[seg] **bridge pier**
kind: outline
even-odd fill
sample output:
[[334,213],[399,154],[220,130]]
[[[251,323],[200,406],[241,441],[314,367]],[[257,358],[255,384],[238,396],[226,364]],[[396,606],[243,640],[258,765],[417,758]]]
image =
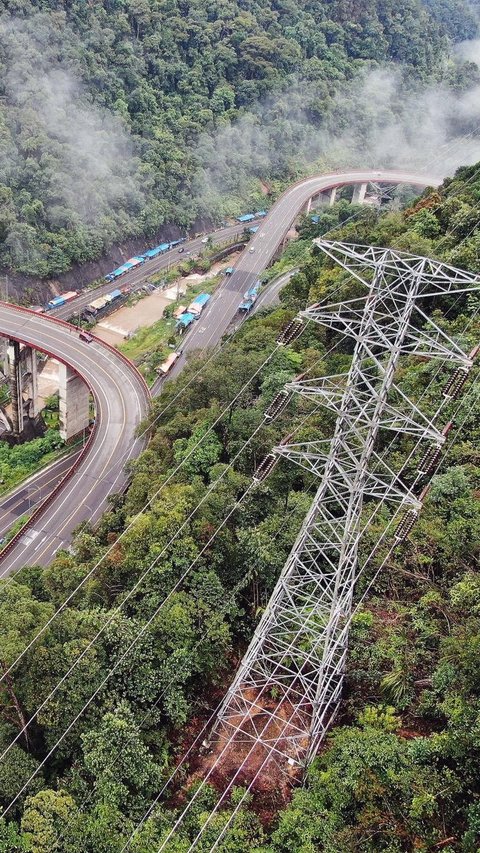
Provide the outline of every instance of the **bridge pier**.
[[336,200],[337,192],[337,187],[334,187],[330,190],[329,205],[331,207],[335,204]]
[[60,363],[59,368],[59,399],[60,433],[63,440],[68,441],[88,428],[89,423],[90,392],[88,387],[77,373],[67,365]]
[[38,388],[37,365],[37,357],[36,352],[32,347],[24,346],[21,350],[20,355],[22,382],[22,391],[26,374],[31,387],[31,393],[28,395],[31,401],[29,411],[29,416],[34,419],[38,413]]
[[360,184],[355,184],[353,192],[352,203],[363,204],[364,202],[367,190],[367,183]]
[[9,374],[9,365],[8,350],[9,342],[7,338],[1,336],[0,341],[0,362],[1,366],[0,368],[4,375],[8,380]]
[[18,436],[23,430],[23,402],[22,387],[21,364],[21,355],[20,344],[12,339],[9,343],[8,353],[9,369],[9,382],[11,399],[12,417],[12,432]]

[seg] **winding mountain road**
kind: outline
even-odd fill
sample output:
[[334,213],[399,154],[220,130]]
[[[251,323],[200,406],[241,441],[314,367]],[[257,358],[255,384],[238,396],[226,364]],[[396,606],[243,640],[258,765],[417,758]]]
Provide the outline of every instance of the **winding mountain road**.
[[135,438],[135,430],[142,419],[147,415],[150,395],[142,378],[134,366],[117,351],[95,338],[91,343],[81,341],[77,330],[71,325],[13,306],[0,303],[0,328],[3,334],[46,353],[73,367],[88,385],[95,400],[96,419],[95,428],[82,457],[77,459],[72,474],[50,498],[28,528],[3,556],[0,565],[0,577],[27,564],[47,565],[59,549],[67,547],[73,530],[84,520],[96,523],[104,508],[108,495],[122,489],[127,480],[124,468],[127,461],[138,456],[145,444],[145,439]]
[[[271,262],[291,227],[309,199],[321,193],[346,185],[369,183],[407,184],[422,188],[439,185],[441,179],[434,176],[421,176],[412,172],[393,170],[374,170],[370,169],[316,176],[300,181],[287,189],[272,207],[238,260],[233,274],[223,280],[199,319],[186,337],[182,349],[182,354],[170,372],[169,377],[176,376],[183,368],[188,353],[194,350],[201,350],[218,344],[238,309],[241,295],[253,286]],[[153,387],[153,394],[157,393],[163,381],[162,376]],[[269,302],[265,299],[264,306]]]
[[[0,576],[9,574],[26,564],[48,564],[59,549],[67,547],[74,529],[84,520],[97,521],[105,507],[107,495],[121,489],[128,479],[123,467],[128,460],[137,457],[143,448],[145,441],[135,437],[135,429],[148,412],[149,393],[141,377],[134,367],[116,351],[96,339],[90,344],[80,341],[76,328],[48,316],[0,303],[0,329],[2,334],[47,353],[73,367],[90,387],[96,403],[96,427],[85,453],[76,459],[71,476],[57,484],[45,503],[39,508],[30,525],[0,559]],[[296,218],[311,198],[336,187],[367,182],[414,185],[420,188],[439,185],[440,179],[435,176],[424,176],[405,171],[368,169],[315,176],[298,182],[287,189],[273,206],[242,254],[232,275],[223,280],[200,318],[186,337],[182,353],[168,377],[181,371],[188,353],[218,344],[237,312],[240,296],[255,283],[271,262]],[[141,283],[154,271],[165,267],[174,260],[170,254],[125,276],[125,283]],[[54,313],[58,314],[65,310],[71,315],[98,294],[91,290]],[[244,226],[232,226],[212,234],[215,240],[236,234]],[[18,494],[18,490],[0,502],[0,517],[8,510],[7,503]],[[186,250],[195,251],[201,248],[201,240],[197,238],[184,245]],[[154,384],[153,393],[161,392],[163,377]],[[275,299],[282,284],[282,278],[270,295]],[[262,305],[269,304],[268,289],[262,296]],[[100,287],[108,292],[112,284]],[[46,492],[49,480],[43,483]]]

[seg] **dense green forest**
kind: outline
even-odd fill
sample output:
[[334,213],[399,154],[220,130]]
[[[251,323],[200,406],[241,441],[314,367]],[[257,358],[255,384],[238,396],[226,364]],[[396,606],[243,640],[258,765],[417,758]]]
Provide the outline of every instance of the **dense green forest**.
[[[249,0],[106,0],[0,0],[0,266],[38,277],[56,276],[76,264],[99,257],[105,248],[127,236],[156,234],[168,222],[187,229],[200,215],[219,221],[247,204],[260,203],[262,192],[294,177],[314,162],[331,165],[342,158],[330,151],[333,132],[351,135],[346,148],[362,139],[368,151],[373,133],[387,137],[386,128],[397,120],[403,99],[392,94],[389,104],[378,98],[392,88],[383,78],[368,83],[367,73],[384,66],[401,69],[402,84],[411,89],[433,80],[444,81],[455,97],[479,77],[474,64],[455,65],[448,60],[452,43],[474,37],[478,30],[473,6],[464,0],[438,2],[374,0],[358,3]],[[418,141],[419,130],[430,111],[426,107],[412,124],[411,134],[425,153],[433,131]],[[466,114],[456,119],[453,134],[469,130]],[[385,159],[385,152],[379,152],[375,162]],[[378,107],[378,123],[372,120]]]
[[[0,586],[0,803],[7,815],[0,821],[0,850],[6,853],[120,853],[189,741],[224,693],[311,501],[313,483],[308,474],[282,463],[264,483],[246,494],[256,463],[285,435],[298,428],[298,438],[331,435],[334,417],[313,412],[300,400],[271,424],[263,425],[263,411],[283,383],[303,370],[317,376],[347,369],[352,348],[311,324],[292,346],[275,348],[276,335],[299,308],[339,288],[347,298],[355,285],[314,249],[281,295],[281,305],[251,318],[213,360],[196,356],[153,404],[150,445],[133,467],[132,485],[125,497],[114,497],[96,532],[84,527],[78,534],[73,553],[60,553],[48,568],[27,567]],[[316,853],[435,851],[474,853],[480,848],[480,664],[479,496],[480,482],[478,387],[470,380],[459,411],[454,441],[433,481],[428,502],[409,540],[392,555],[354,620],[341,714],[322,752],[309,770],[307,783],[275,819],[264,826],[251,801],[239,812],[218,848],[223,853]],[[351,220],[349,205],[342,200],[315,225],[307,218],[299,229],[304,242],[334,226],[333,237],[427,253],[480,272],[479,227],[480,170],[479,166],[460,170],[454,178],[398,213],[361,208]],[[469,348],[480,340],[478,296],[436,303],[435,321]],[[423,404],[433,413],[449,370],[412,357],[402,363],[402,383],[416,400],[429,388]],[[127,848],[138,853],[155,853],[178,814],[175,801],[161,800]],[[167,845],[168,853],[186,853],[216,798],[216,792],[207,786],[181,829]],[[208,853],[235,805],[237,790],[195,849]],[[403,459],[409,439],[399,437],[390,453]],[[388,518],[384,515],[371,527],[372,542]],[[51,618],[83,579],[82,588]]]

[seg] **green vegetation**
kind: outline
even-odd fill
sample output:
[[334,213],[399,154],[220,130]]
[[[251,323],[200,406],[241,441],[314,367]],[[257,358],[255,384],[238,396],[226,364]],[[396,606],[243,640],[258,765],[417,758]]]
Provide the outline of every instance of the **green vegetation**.
[[[74,265],[96,258],[109,246],[125,237],[156,234],[166,222],[186,229],[199,216],[210,216],[217,222],[246,205],[262,206],[265,188],[274,191],[311,165],[315,141],[324,133],[350,131],[357,100],[351,81],[386,63],[402,64],[411,85],[443,77],[456,93],[478,77],[473,64],[457,68],[447,61],[450,41],[476,36],[476,21],[464,0],[445,0],[440,4],[422,0],[346,2],[266,3],[256,0],[211,0],[95,0],[0,0],[0,265],[37,277],[56,276]],[[382,106],[379,127],[361,106],[354,135],[365,140],[395,118],[396,105]],[[336,96],[340,90],[345,98],[344,105]]]
[[0,442],[0,492],[6,492],[39,469],[53,460],[58,454],[58,450],[64,445],[57,430],[49,428],[43,437],[25,443],[11,447],[4,441]]
[[7,544],[21,529],[26,523],[29,517],[29,514],[25,514],[16,519],[16,520],[9,529],[6,535],[4,544]]
[[[157,375],[156,369],[166,358],[170,352],[181,343],[181,335],[175,331],[176,320],[172,317],[174,309],[181,304],[186,305],[193,301],[196,296],[203,292],[212,293],[219,281],[218,276],[213,276],[206,280],[188,287],[186,294],[170,305],[165,309],[164,317],[148,327],[142,327],[127,341],[117,346],[121,351],[137,364],[145,376],[148,382],[153,382]],[[172,286],[175,282],[174,276],[171,280]],[[179,274],[177,269],[176,273],[177,279]]]
[[[314,250],[282,293],[280,307],[251,318],[190,386],[184,387],[208,357],[195,358],[152,406],[150,446],[135,464],[128,494],[114,498],[95,532],[85,525],[76,537],[74,553],[59,553],[49,568],[27,567],[0,588],[1,667],[4,672],[103,554],[103,562],[35,642],[0,688],[0,745],[3,751],[43,700],[42,712],[0,762],[0,803],[5,809],[35,770],[39,771],[0,824],[0,849],[10,852],[119,853],[195,731],[229,684],[236,663],[257,622],[311,500],[312,479],[291,466],[281,464],[266,481],[243,498],[254,468],[271,446],[302,423],[299,439],[331,436],[333,417],[315,412],[303,424],[308,405],[301,401],[256,433],[231,469],[227,467],[262,420],[262,413],[278,389],[300,371],[330,374],[348,368],[352,348],[343,341],[327,356],[335,338],[310,324],[295,344],[272,353],[278,332],[304,303],[326,297],[339,286],[346,299],[357,287]],[[225,853],[358,853],[432,851],[475,853],[479,848],[480,587],[479,574],[480,403],[473,380],[467,389],[455,442],[434,479],[428,502],[408,542],[391,557],[354,620],[342,714],[309,774],[306,787],[264,828],[247,798],[218,849]],[[366,208],[335,232],[342,238],[422,251],[478,270],[478,167],[462,170],[438,192],[427,194],[403,212],[382,214]],[[436,304],[436,321],[470,347],[480,339],[478,300],[470,297]],[[161,802],[140,830],[131,848],[137,853],[155,853],[178,813],[175,801]],[[417,398],[431,379],[426,406],[434,412],[446,377],[428,363],[411,358],[402,365],[402,381]],[[186,853],[217,795],[207,787],[184,825],[167,846],[168,853]],[[206,853],[241,795],[236,789],[199,849]],[[50,750],[97,687],[95,698],[41,768]],[[301,227],[304,242],[326,227],[306,219]],[[57,682],[81,654],[78,664],[50,699]],[[392,453],[406,452],[409,439],[398,437]],[[230,403],[254,373],[258,372],[235,403]],[[212,544],[209,537],[233,510]],[[209,428],[229,403],[228,411],[207,435]],[[193,561],[195,565],[182,583],[178,582]],[[371,533],[376,537],[387,515]]]

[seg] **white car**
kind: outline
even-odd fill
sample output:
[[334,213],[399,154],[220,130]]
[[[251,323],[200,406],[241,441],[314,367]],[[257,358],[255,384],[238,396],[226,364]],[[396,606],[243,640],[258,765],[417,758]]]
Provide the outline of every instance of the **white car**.
[[249,253],[253,254],[255,252],[255,248],[254,247],[250,247],[249,249]]
[[208,236],[203,238],[202,239],[202,244],[204,244],[208,243],[209,238]]

